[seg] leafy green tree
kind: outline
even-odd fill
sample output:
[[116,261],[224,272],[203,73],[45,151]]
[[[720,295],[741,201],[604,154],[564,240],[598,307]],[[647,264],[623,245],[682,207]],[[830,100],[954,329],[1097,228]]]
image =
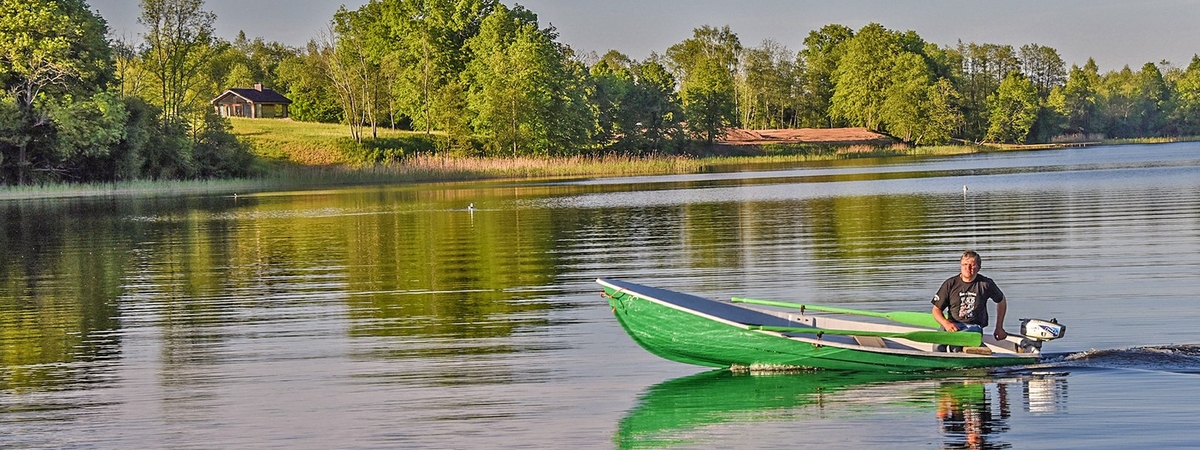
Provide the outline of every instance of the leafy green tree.
[[692,134],[703,140],[711,147],[718,138],[723,137],[728,128],[732,126],[736,116],[732,77],[726,68],[717,60],[706,60],[689,70],[689,78],[685,83],[686,88],[682,94],[683,107],[689,130]]
[[1018,54],[1022,72],[1037,87],[1040,97],[1044,99],[1048,97],[1051,90],[1064,84],[1066,80],[1067,74],[1063,60],[1055,49],[1035,44],[1028,44],[1020,48]]
[[581,64],[569,62],[569,49],[555,44],[553,31],[538,29],[536,15],[520,7],[510,9],[499,5],[481,24],[479,34],[469,40],[467,45],[473,55],[464,76],[468,86],[468,106],[473,114],[473,129],[483,137],[493,153],[545,155],[574,152],[587,145],[595,128],[596,118],[587,102],[586,74]]
[[61,158],[55,147],[55,133],[53,121],[39,103],[43,99],[74,95],[89,98],[102,89],[112,76],[111,49],[105,38],[107,27],[104,21],[89,10],[82,0],[47,0],[7,1],[0,2],[0,80],[3,84],[5,96],[11,100],[8,115],[17,125],[11,130],[15,133],[0,141],[0,178],[22,184],[30,179],[34,172],[53,173],[60,170]]
[[205,120],[199,132],[196,136],[192,153],[195,166],[195,176],[205,179],[242,177],[252,174],[254,169],[254,156],[245,144],[238,141],[236,137],[227,132],[229,126],[228,119],[217,116],[213,111],[204,115]]
[[332,82],[323,69],[322,56],[316,43],[312,43],[302,54],[282,60],[278,68],[278,82],[283,86],[287,86],[287,97],[294,102],[289,106],[289,115],[296,120],[329,123],[341,123],[344,119],[344,112],[339,105]]
[[627,56],[612,49],[588,70],[595,85],[592,101],[596,104],[598,115],[598,133],[596,137],[599,143],[604,146],[612,146],[618,144],[618,140],[627,136],[631,129],[627,121],[630,98],[636,88],[634,77],[630,69],[631,62]]
[[629,146],[642,152],[672,152],[682,148],[686,140],[686,135],[683,122],[685,117],[680,100],[676,92],[676,80],[663,64],[652,59],[635,65],[632,69],[636,78],[635,89],[628,99],[629,105],[626,109],[627,123],[631,123],[630,128],[633,141]]
[[680,94],[690,132],[694,135],[701,136],[710,144],[729,127],[734,125],[737,118],[737,95],[734,75],[738,67],[742,47],[738,38],[728,26],[718,29],[707,25],[693,30],[693,37],[667,48],[666,57],[676,78],[681,83]]
[[997,91],[989,99],[990,112],[989,127],[985,139],[992,142],[1017,143],[1024,143],[1030,132],[1037,118],[1040,107],[1036,86],[1023,75],[1017,72],[1011,72],[1000,85]]
[[796,67],[796,59],[793,53],[777,42],[767,38],[761,46],[749,49],[744,52],[741,71],[737,80],[741,87],[737,89],[743,98],[739,104],[744,106],[739,109],[741,116],[739,121],[744,127],[760,129],[775,128],[783,128],[794,122],[787,117],[794,114],[795,99],[793,94],[799,90],[799,72]]
[[1103,132],[1110,137],[1131,137],[1140,135],[1140,126],[1142,121],[1143,105],[1141,97],[1141,85],[1139,76],[1126,65],[1119,71],[1108,72],[1101,78],[1100,101],[1100,112],[1103,119]]
[[854,31],[844,25],[825,25],[819,30],[811,31],[804,41],[805,48],[798,53],[796,66],[802,87],[797,109],[798,125],[813,127],[817,126],[832,127],[841,125],[829,112],[835,87],[835,72],[845,48],[841,44],[854,36]]
[[1011,45],[985,44],[963,44],[960,40],[952,58],[961,62],[953,79],[956,83],[956,87],[962,96],[961,104],[964,116],[963,136],[968,139],[976,140],[984,137],[990,126],[990,109],[988,100],[996,91],[1007,75],[1015,71],[1020,71],[1020,61]]
[[1068,134],[1085,135],[1102,132],[1099,106],[1101,82],[1097,64],[1090,58],[1082,68],[1073,65],[1068,74],[1067,80],[1062,88],[1052,91],[1049,101],[1050,106],[1060,115],[1065,118],[1065,130]]
[[904,52],[897,55],[892,59],[891,80],[881,111],[882,119],[889,133],[902,140],[920,145],[944,143],[949,140],[953,132],[961,126],[962,117],[956,106],[958,95],[949,81],[944,78],[934,82],[932,71],[921,56],[915,53]]
[[384,40],[379,46],[395,69],[396,75],[390,94],[395,100],[400,113],[412,119],[414,125],[430,133],[434,127],[431,117],[441,114],[434,108],[444,102],[432,100],[436,96],[444,97],[457,88],[441,89],[455,81],[466,68],[469,52],[464,51],[468,39],[478,34],[481,23],[495,8],[498,2],[494,0],[473,0],[461,1],[439,0],[386,0],[381,2],[380,32]]
[[1140,117],[1138,132],[1138,136],[1160,136],[1164,134],[1167,127],[1168,112],[1171,93],[1158,66],[1149,62],[1143,65],[1142,69],[1138,74],[1138,82],[1139,86],[1137,111]]
[[1170,121],[1176,127],[1179,134],[1186,135],[1200,135],[1200,55],[1194,55],[1191,61],[1175,82],[1172,94]]
[[861,126],[874,130],[881,130],[883,121],[883,107],[892,78],[890,65],[894,57],[903,51],[900,45],[898,34],[890,31],[875,22],[861,28],[856,35],[845,43],[845,48],[835,73],[836,84],[829,113],[834,117],[843,120],[851,126]]
[[102,91],[89,98],[76,99],[71,96],[61,97],[58,102],[48,102],[45,106],[48,116],[54,125],[54,154],[51,158],[55,170],[60,177],[75,181],[92,181],[107,174],[87,173],[88,161],[108,159],[111,148],[125,137],[125,125],[129,115],[117,93],[107,91]]
[[452,80],[440,88],[432,100],[434,104],[429,110],[434,114],[431,118],[433,126],[444,132],[436,143],[439,150],[466,155],[473,153],[476,149],[472,139],[466,90],[458,80]]
[[173,123],[190,124],[192,115],[209,110],[207,103],[212,97],[212,78],[206,75],[210,60],[214,57],[215,38],[214,33],[215,14],[203,9],[204,0],[141,0],[142,13],[139,20],[146,28],[145,36],[148,50],[145,56],[145,64],[157,87],[157,95],[150,99],[162,109],[163,129],[170,129]]
[[371,39],[370,28],[378,22],[378,3],[369,3],[358,11],[348,11],[343,7],[335,14],[332,27],[310,52],[325,74],[343,112],[344,123],[349,126],[351,137],[358,142],[362,142],[364,129],[369,125],[374,133],[378,124],[377,117],[379,106],[382,68],[377,53],[373,53],[369,47]]
[[677,80],[684,80],[686,90],[686,80],[690,78],[690,73],[703,65],[713,65],[723,68],[732,76],[738,67],[742,46],[736,34],[727,25],[719,29],[711,26],[706,25],[693,30],[693,37],[668,48],[665,55]]

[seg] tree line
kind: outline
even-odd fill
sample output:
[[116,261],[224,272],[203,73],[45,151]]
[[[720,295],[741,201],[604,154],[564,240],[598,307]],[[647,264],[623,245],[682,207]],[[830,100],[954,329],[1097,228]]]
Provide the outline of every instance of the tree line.
[[[346,124],[353,140],[371,146],[380,127],[420,131],[439,153],[494,156],[559,155],[606,152],[629,154],[679,153],[711,147],[730,128],[864,127],[919,146],[953,141],[1013,143],[1193,135],[1200,133],[1200,57],[1183,68],[1164,62],[1102,73],[1093,60],[1068,68],[1056,50],[1047,46],[962,43],[948,47],[926,42],[916,32],[891,30],[873,22],[857,30],[836,23],[808,33],[797,52],[772,39],[748,48],[729,27],[701,26],[688,38],[639,62],[621,53],[580,54],[559,41],[554,27],[542,27],[535,12],[493,0],[374,0],[355,10],[339,9],[326,30],[301,49],[240,34],[231,42],[213,36],[214,14],[203,10],[203,0],[141,0],[142,40],[108,39],[106,23],[81,0],[2,2],[0,36],[0,182],[85,181],[243,176],[254,166],[248,149],[229,134],[227,123],[214,115],[208,102],[225,89],[262,83],[292,98],[291,115],[295,120]],[[403,148],[371,155],[382,159],[403,157]]]
[[6,0],[0,3],[0,81],[4,88],[0,95],[0,184],[15,185],[51,182],[100,182],[143,179],[181,179],[244,176],[253,169],[254,155],[229,132],[227,123],[213,115],[205,97],[216,89],[213,60],[223,44],[213,34],[214,15],[202,11],[203,0],[143,0],[140,21],[146,28],[143,41],[129,43],[109,41],[107,23],[89,8],[85,0]]

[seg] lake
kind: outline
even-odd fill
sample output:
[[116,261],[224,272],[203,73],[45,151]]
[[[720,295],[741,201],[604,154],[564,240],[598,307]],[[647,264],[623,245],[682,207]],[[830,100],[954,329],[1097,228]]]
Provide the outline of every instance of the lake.
[[[779,167],[741,167],[711,174],[560,181],[433,184],[227,195],[161,195],[0,202],[0,448],[522,448],[1200,448],[1193,425],[1200,396],[1200,338],[1195,337],[1200,297],[1200,142],[915,158],[863,159]],[[958,272],[958,256],[967,248],[983,254],[982,273],[995,279],[1010,299],[1006,329],[1017,331],[1020,317],[1057,318],[1069,327],[1065,338],[1046,344],[1047,365],[990,372],[914,374],[744,374],[710,370],[660,359],[637,346],[617,324],[594,279],[615,278],[721,299],[739,295],[883,311],[926,311],[936,286]]]

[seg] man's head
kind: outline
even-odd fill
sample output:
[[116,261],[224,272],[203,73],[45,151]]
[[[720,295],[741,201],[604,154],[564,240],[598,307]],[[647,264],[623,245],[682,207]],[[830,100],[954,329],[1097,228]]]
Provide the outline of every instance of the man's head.
[[960,259],[960,277],[965,282],[973,281],[975,277],[978,273],[981,267],[981,257],[977,252],[970,250],[966,250],[962,255]]

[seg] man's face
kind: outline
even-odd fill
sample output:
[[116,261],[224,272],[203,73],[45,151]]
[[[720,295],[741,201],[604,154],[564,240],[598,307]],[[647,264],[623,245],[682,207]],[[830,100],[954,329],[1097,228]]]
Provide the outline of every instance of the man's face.
[[960,275],[962,280],[966,282],[973,281],[980,268],[980,265],[978,260],[968,257],[963,257],[960,262]]

